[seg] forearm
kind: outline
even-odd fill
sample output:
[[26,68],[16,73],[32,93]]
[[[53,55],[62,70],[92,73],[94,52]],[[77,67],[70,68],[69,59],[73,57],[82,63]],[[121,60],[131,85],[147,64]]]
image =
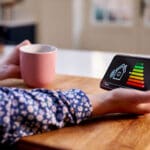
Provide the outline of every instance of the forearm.
[[91,106],[90,102],[88,98],[82,91],[73,89],[65,92],[59,91],[51,91],[44,89],[35,89],[30,91],[28,90],[13,88],[2,88],[1,86],[0,91],[1,98],[0,103],[0,129],[3,133],[0,137],[0,143],[13,143],[23,136],[31,135],[37,133],[51,130],[55,128],[59,128],[64,126],[69,123],[76,124],[90,117],[91,113]]

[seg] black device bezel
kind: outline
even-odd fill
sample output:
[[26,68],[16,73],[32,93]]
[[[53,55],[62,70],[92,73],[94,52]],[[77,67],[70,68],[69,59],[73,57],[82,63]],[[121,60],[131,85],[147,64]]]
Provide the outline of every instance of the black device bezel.
[[[130,62],[132,58],[135,62],[135,59],[138,63],[138,61],[149,62],[149,67],[150,65],[150,58],[146,57],[135,56],[127,55],[115,55],[112,60],[108,68],[107,67],[107,71],[106,71],[104,76],[100,82],[100,88],[106,89],[107,90],[111,90],[117,88],[129,88],[141,90],[143,91],[150,90],[150,69],[148,70],[149,72],[149,80],[144,82],[148,82],[149,83],[149,87],[147,87],[143,88],[143,89],[130,86],[126,86],[122,84],[119,84],[119,85],[114,82],[116,81],[111,82],[107,80],[110,80],[106,78],[108,78],[108,74],[110,74],[110,70],[111,70],[113,69],[110,69],[114,67],[112,66],[115,60],[119,58],[120,60],[120,58],[126,60],[130,59]],[[145,78],[144,80],[146,80]]]

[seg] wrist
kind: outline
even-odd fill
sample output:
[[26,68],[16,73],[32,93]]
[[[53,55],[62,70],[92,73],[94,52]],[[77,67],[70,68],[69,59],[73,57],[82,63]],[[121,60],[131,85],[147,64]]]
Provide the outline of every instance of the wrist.
[[106,92],[102,94],[93,95],[89,95],[89,98],[91,101],[93,109],[92,113],[92,117],[95,117],[106,114],[114,112],[113,111],[112,105],[113,106],[111,103],[111,98],[109,93],[107,92]]

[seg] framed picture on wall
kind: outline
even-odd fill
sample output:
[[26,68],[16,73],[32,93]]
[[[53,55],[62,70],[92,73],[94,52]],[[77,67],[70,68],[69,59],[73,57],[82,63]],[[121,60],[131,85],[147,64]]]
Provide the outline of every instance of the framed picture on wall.
[[97,24],[101,23],[118,24],[130,25],[133,23],[134,13],[133,8],[134,4],[133,1],[135,0],[92,0],[92,9],[91,14],[92,18],[92,22]]

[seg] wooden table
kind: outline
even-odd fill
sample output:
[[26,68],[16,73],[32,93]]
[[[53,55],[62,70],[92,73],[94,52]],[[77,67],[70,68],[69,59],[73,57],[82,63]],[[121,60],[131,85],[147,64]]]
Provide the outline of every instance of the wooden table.
[[[150,119],[149,115],[142,116],[122,115],[111,115],[109,116],[105,116],[90,120],[75,126],[67,127],[60,129],[37,135],[22,138],[18,144],[18,149],[23,150],[37,150],[60,149],[65,149],[98,150],[134,150],[150,150]],[[49,88],[54,90],[59,89],[66,90],[72,88],[79,88],[83,90],[87,93],[92,93],[103,92],[105,91],[99,88],[99,79],[73,76],[63,75],[57,75],[55,81]],[[20,87],[26,88],[22,80],[6,80],[0,82],[0,85]]]

